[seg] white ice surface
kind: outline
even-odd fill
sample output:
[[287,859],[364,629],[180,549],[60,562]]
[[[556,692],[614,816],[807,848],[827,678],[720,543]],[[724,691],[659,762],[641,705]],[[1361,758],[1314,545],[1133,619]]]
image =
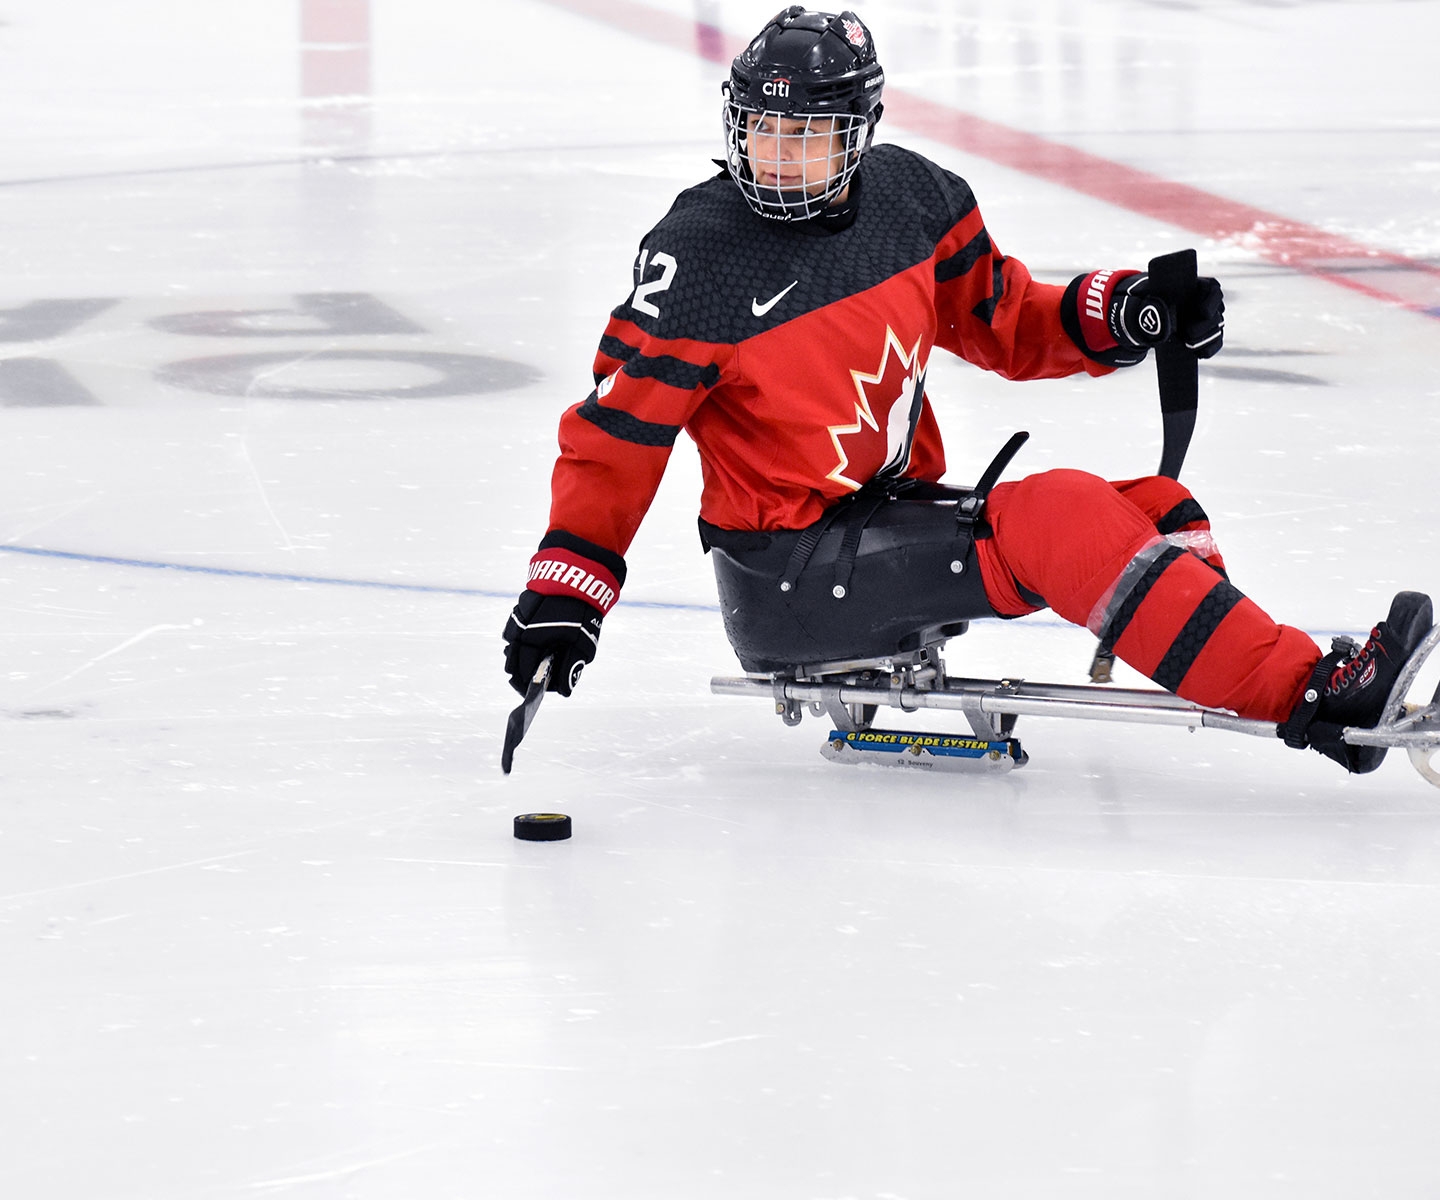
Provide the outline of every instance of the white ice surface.
[[[735,672],[694,528],[699,471],[684,439],[630,560],[630,582],[577,697],[547,701],[507,780],[496,765],[511,694],[499,674],[500,627],[545,518],[556,416],[586,392],[596,337],[626,287],[636,241],[717,151],[717,66],[535,0],[373,0],[370,98],[302,103],[298,4],[10,0],[0,11],[0,310],[0,575],[0,1196],[39,1200],[185,1200],[259,1196],[527,1200],[1317,1197],[1433,1198],[1440,1188],[1440,797],[1399,758],[1356,780],[1314,755],[1223,733],[1021,720],[1031,765],[1005,779],[955,779],[835,767],[820,760],[821,722],[787,730],[763,704],[710,696],[710,675]],[[882,0],[865,7],[895,86],[1437,266],[1440,254],[1440,91],[1432,80],[1440,3]],[[1440,592],[1440,324],[1204,240],[1201,263],[1228,288],[1227,352],[1204,370],[1200,423],[1184,476],[1211,513],[1237,583],[1276,616],[1322,635],[1368,630],[1400,586]],[[1117,478],[1153,470],[1160,443],[1152,371],[1095,381],[1013,385],[936,357],[929,377],[958,480],[971,480],[1012,428],[1033,431],[1016,472],[1071,464]],[[881,128],[968,176],[1001,246],[1055,282],[1091,266],[1137,264],[1194,236],[890,127]],[[1047,616],[972,629],[950,656],[965,673],[1079,681],[1091,638]],[[414,396],[439,375],[418,353],[523,363],[533,383],[436,398]],[[338,333],[294,297],[364,293],[392,314],[382,332]],[[656,8],[744,37],[777,5],[654,0]],[[517,843],[510,818],[530,809],[570,812],[577,833],[563,845]],[[38,336],[36,300],[112,300],[69,328]],[[229,394],[211,358],[272,355]]]

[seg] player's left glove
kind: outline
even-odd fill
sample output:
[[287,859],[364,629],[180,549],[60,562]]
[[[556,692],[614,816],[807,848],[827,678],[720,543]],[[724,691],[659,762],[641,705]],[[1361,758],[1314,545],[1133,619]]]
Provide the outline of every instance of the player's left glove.
[[1073,340],[1091,359],[1116,367],[1141,362],[1152,345],[1180,341],[1199,358],[1211,358],[1223,345],[1224,313],[1223,292],[1217,279],[1201,276],[1184,295],[1170,295],[1155,286],[1148,275],[1132,271],[1099,271],[1073,279],[1062,302],[1062,323]]
[[1135,347],[1146,347],[1164,342],[1180,341],[1199,358],[1209,358],[1219,351],[1223,344],[1224,314],[1223,292],[1218,281],[1210,277],[1199,277],[1186,295],[1172,296],[1155,286],[1147,275],[1131,276],[1120,284],[1112,301],[1109,320],[1112,330]]

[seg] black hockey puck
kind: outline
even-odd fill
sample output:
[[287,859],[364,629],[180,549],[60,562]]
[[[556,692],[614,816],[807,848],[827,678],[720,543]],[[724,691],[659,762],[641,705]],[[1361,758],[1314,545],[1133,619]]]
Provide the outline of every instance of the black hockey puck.
[[514,836],[522,840],[535,841],[556,841],[568,839],[572,834],[572,821],[568,815],[557,813],[529,813],[517,815],[514,819]]

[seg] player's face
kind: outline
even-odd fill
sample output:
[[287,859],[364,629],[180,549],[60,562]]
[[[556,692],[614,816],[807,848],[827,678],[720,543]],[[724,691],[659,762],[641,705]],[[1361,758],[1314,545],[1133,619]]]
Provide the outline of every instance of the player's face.
[[751,171],[760,187],[787,190],[802,190],[812,195],[824,193],[831,179],[844,167],[845,144],[833,117],[783,117],[770,113],[749,113],[746,142]]

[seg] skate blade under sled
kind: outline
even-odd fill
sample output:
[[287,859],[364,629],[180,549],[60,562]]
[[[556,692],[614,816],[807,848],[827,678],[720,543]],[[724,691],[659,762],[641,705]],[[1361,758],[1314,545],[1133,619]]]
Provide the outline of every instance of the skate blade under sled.
[[[831,761],[948,771],[1009,771],[1029,760],[1012,731],[1020,715],[1221,729],[1279,741],[1277,724],[1241,718],[1228,711],[1201,707],[1162,690],[1037,683],[1021,679],[980,680],[946,675],[939,642],[888,657],[816,664],[768,674],[712,678],[710,690],[717,695],[766,696],[787,725],[799,725],[806,714],[830,718],[833,726],[821,753]],[[1342,738],[1350,744],[1405,750],[1419,774],[1440,788],[1440,771],[1433,760],[1440,747],[1440,685],[1427,704],[1411,704],[1406,697],[1440,640],[1440,625],[1424,637],[1398,677],[1379,722],[1373,729],[1345,728]],[[910,712],[931,708],[962,712],[970,728],[968,735],[879,729],[873,723],[881,707]]]

